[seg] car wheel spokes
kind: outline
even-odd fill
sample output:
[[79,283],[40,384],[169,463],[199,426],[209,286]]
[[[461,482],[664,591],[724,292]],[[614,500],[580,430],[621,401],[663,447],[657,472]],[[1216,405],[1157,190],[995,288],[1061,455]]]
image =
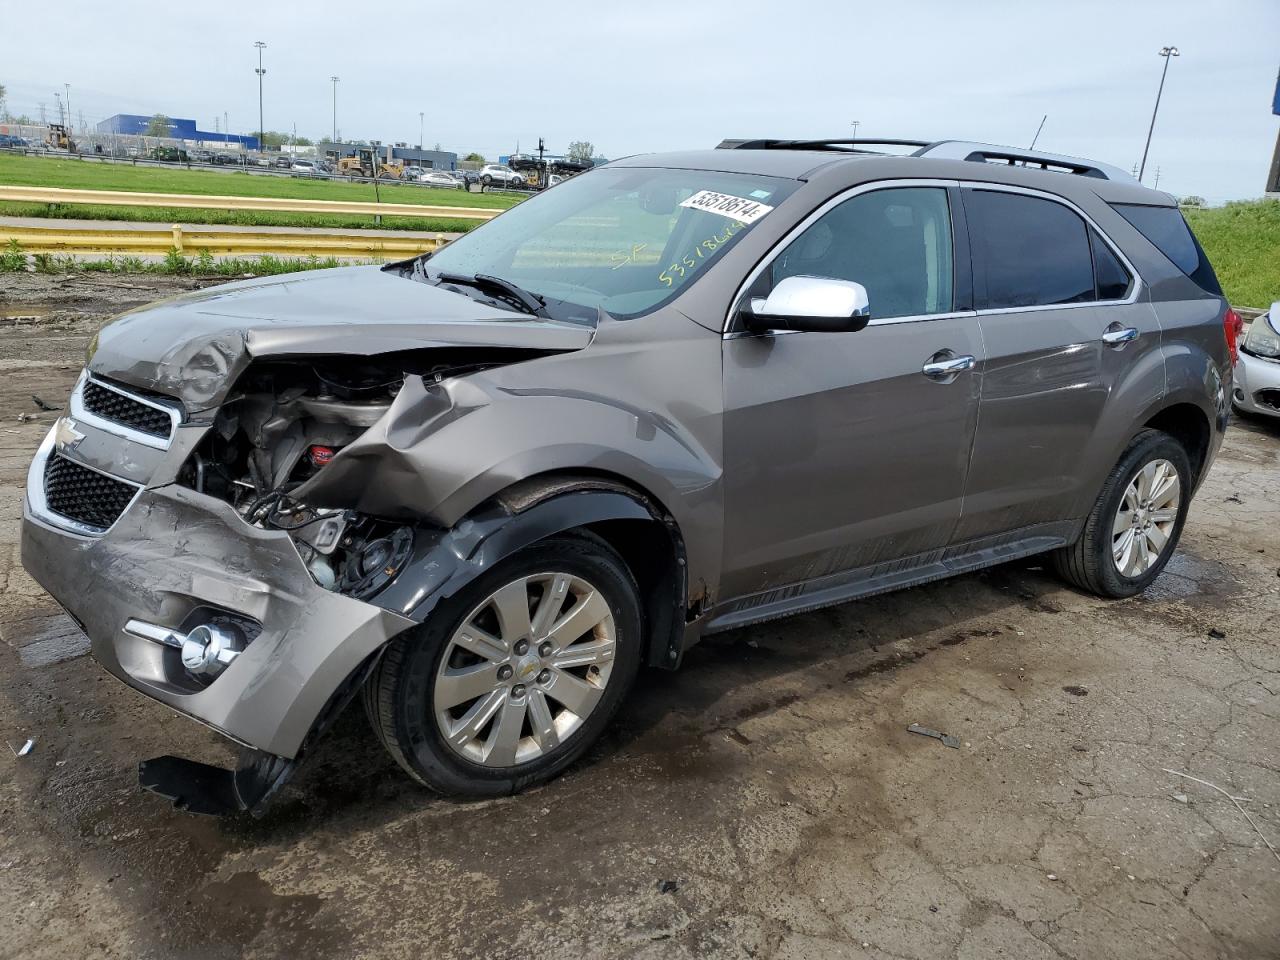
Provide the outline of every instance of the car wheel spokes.
[[551,571],[520,578],[499,588],[473,610],[451,637],[437,670],[433,694],[433,712],[446,744],[466,759],[489,766],[504,767],[533,760],[556,748],[588,718],[602,699],[615,659],[617,638],[612,609],[602,593],[582,578],[563,572]]
[[1133,478],[1124,493],[1112,524],[1112,554],[1117,571],[1127,577],[1139,577],[1152,568],[1161,558],[1170,542],[1179,512],[1181,497],[1181,483],[1176,469],[1170,461],[1159,458],[1144,465]]

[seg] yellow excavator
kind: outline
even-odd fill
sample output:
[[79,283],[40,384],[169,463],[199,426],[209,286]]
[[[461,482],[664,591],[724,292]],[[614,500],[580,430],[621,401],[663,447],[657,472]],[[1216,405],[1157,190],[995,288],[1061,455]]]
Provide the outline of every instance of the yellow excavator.
[[368,179],[376,177],[380,179],[402,179],[404,167],[403,160],[383,160],[380,152],[371,148],[357,148],[355,155],[338,159],[337,172],[342,175]]

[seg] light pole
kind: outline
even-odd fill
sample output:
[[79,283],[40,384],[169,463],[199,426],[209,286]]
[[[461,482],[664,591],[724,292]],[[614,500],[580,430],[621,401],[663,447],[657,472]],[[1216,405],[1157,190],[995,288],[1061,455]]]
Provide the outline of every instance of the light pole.
[[258,52],[259,65],[255,72],[257,73],[259,81],[259,110],[260,116],[258,144],[258,148],[260,152],[265,148],[265,135],[263,113],[263,78],[266,72],[262,65],[262,51],[267,45],[261,41],[255,41],[254,45]]
[[64,83],[64,87],[66,92],[67,120],[67,124],[70,132],[71,132],[72,122],[72,112],[70,94],[70,87],[69,83]]
[[59,124],[64,124],[64,120],[62,96],[61,93],[55,91],[54,94],[58,107]]
[[337,144],[336,110],[336,91],[337,85],[340,79],[338,76],[331,76],[330,79],[332,83],[333,87],[333,142]]
[[1138,179],[1142,180],[1150,144],[1159,107],[1164,84],[1171,57],[1181,56],[1177,46],[1165,46],[1158,52],[1164,59],[1161,78],[1142,159],[1139,170]]
[[419,149],[422,150],[424,126],[424,112],[419,112],[420,122],[420,133],[418,145]]
[[860,124],[860,121],[855,120],[850,122],[853,129],[853,139],[856,140],[857,138],[857,131]]

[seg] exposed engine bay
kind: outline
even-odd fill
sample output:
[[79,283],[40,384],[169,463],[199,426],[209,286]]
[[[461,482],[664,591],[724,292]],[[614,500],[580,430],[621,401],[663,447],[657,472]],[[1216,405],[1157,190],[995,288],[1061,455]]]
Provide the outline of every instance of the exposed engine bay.
[[394,353],[371,357],[338,356],[262,361],[249,366],[216,414],[211,430],[178,474],[179,483],[231,503],[250,525],[289,532],[315,582],[323,588],[361,599],[371,597],[392,580],[413,552],[414,528],[403,523],[370,517],[351,510],[312,506],[291,495],[321,471],[344,449],[385,416],[409,376],[435,383],[542,354],[520,349],[460,347]]

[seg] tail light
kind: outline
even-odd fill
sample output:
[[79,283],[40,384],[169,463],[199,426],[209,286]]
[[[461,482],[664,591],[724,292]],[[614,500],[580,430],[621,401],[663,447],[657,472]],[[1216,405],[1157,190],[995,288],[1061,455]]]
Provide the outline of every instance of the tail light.
[[1233,367],[1238,361],[1238,343],[1243,330],[1243,320],[1232,308],[1228,307],[1223,315],[1224,335]]

